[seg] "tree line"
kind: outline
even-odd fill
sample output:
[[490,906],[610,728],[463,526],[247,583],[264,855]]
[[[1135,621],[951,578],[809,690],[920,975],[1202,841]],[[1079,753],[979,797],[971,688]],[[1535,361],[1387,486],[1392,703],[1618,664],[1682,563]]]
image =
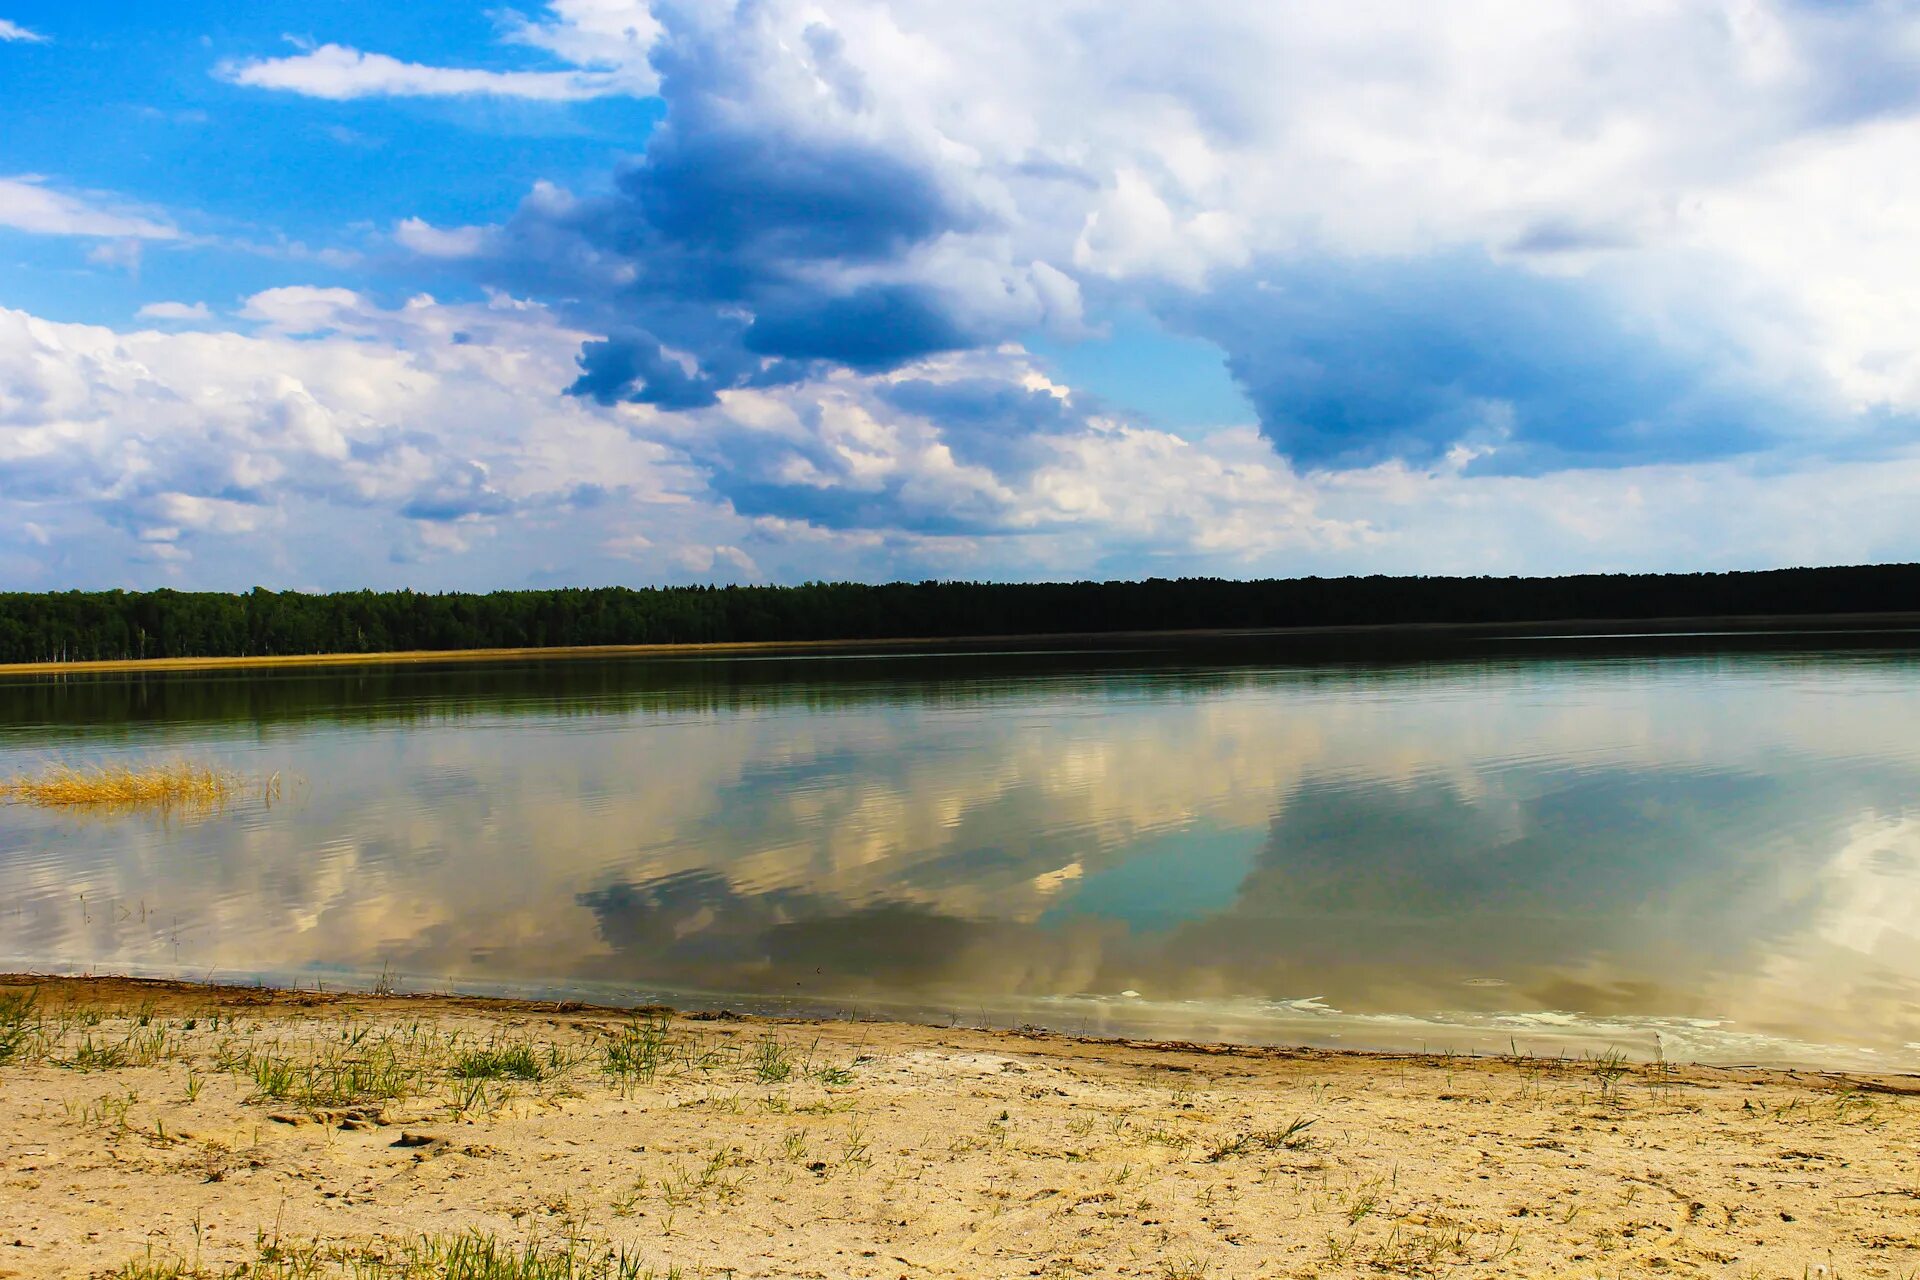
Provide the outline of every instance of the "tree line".
[[244,593],[153,591],[0,593],[0,663],[680,643],[887,639],[1133,631],[1423,624],[1594,621],[1920,611],[1920,564],[1719,573],[1548,577],[1314,577],[1249,581],[1202,578],[1027,584],[960,582],[540,589],[479,594],[362,591],[320,594],[254,589]]

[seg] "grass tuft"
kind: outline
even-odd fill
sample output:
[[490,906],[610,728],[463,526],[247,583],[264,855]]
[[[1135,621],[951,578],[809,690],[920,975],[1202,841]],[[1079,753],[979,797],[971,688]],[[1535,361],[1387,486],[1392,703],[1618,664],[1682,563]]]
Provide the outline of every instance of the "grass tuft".
[[680,1269],[656,1270],[625,1248],[577,1239],[511,1244],[490,1233],[477,1231],[426,1235],[410,1241],[369,1240],[346,1246],[259,1239],[254,1259],[215,1271],[187,1260],[148,1253],[111,1273],[112,1280],[312,1280],[335,1276],[353,1280],[680,1280]]
[[604,1070],[622,1081],[640,1080],[651,1082],[666,1060],[670,1047],[670,1032],[666,1018],[652,1017],[630,1021],[604,1048]]
[[530,1046],[523,1044],[504,1048],[490,1048],[471,1051],[461,1054],[456,1060],[449,1074],[458,1079],[516,1079],[526,1081],[536,1081],[542,1078],[543,1070]]
[[22,1051],[35,1026],[36,992],[29,990],[25,991],[0,992],[0,1064],[6,1064]]

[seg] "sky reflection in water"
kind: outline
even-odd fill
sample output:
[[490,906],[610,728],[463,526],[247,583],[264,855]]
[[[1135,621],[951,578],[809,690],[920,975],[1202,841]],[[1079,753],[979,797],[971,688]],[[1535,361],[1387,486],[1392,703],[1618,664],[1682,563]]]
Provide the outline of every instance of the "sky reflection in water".
[[390,969],[413,987],[569,991],[639,1000],[679,994],[1110,1031],[1381,1046],[1624,1047],[1731,1061],[1920,1062],[1920,664],[1887,638],[1489,644],[1368,656],[1256,639],[1168,650],[791,659],[617,660],[0,683],[0,773],[59,760],[176,753],[289,779],[282,801],[201,819],[104,818],[0,808],[0,958],[21,965],[333,980]]

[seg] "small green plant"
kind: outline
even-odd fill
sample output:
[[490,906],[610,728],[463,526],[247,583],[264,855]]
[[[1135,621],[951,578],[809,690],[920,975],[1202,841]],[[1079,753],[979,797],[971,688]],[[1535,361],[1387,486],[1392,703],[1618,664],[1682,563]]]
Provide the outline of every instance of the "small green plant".
[[157,1256],[149,1245],[146,1253],[140,1258],[127,1262],[110,1274],[113,1280],[194,1280],[200,1271],[183,1259]]
[[81,1044],[68,1059],[60,1064],[74,1070],[85,1071],[114,1069],[128,1065],[128,1049],[125,1043],[116,1045],[96,1042],[90,1032],[83,1036]]
[[503,1048],[490,1048],[463,1053],[456,1060],[450,1072],[455,1079],[515,1079],[535,1082],[543,1077],[543,1069],[530,1046],[522,1044]]
[[1354,1225],[1377,1210],[1379,1206],[1379,1182],[1369,1182],[1359,1187],[1347,1201],[1346,1214],[1349,1224]]
[[1211,1266],[1210,1260],[1196,1254],[1186,1254],[1167,1259],[1162,1264],[1161,1274],[1164,1280],[1204,1280]]
[[668,1058],[670,1043],[669,1027],[664,1017],[650,1017],[627,1023],[605,1047],[603,1065],[606,1072],[624,1082],[637,1081],[651,1082]]
[[857,1120],[850,1122],[848,1135],[841,1152],[841,1164],[846,1165],[870,1165],[869,1144],[866,1139],[865,1132]]
[[23,1052],[37,1024],[35,1014],[36,992],[29,990],[0,993],[0,1065],[7,1063]]
[[1210,1148],[1207,1154],[1207,1160],[1214,1162],[1245,1154],[1256,1149],[1298,1149],[1308,1146],[1312,1140],[1305,1133],[1317,1122],[1317,1118],[1297,1117],[1286,1124],[1272,1129],[1242,1132]]
[[496,1101],[504,1106],[504,1099],[498,1099],[488,1091],[488,1082],[486,1078],[476,1078],[462,1081],[447,1101],[449,1112],[456,1119],[473,1114],[490,1115],[496,1110]]
[[270,1100],[283,1100],[293,1093],[299,1076],[292,1062],[284,1057],[262,1056],[251,1063],[253,1080],[260,1096]]
[[704,1165],[697,1169],[678,1167],[660,1182],[661,1198],[671,1210],[697,1204],[705,1196],[722,1203],[729,1203],[739,1198],[746,1179],[742,1174],[728,1175],[728,1171],[748,1163],[735,1148],[718,1148],[711,1154]]
[[1587,1054],[1586,1059],[1589,1070],[1598,1084],[1601,1101],[1614,1101],[1618,1099],[1618,1083],[1629,1071],[1625,1053],[1615,1048],[1611,1048],[1601,1054]]
[[645,1178],[637,1178],[627,1191],[615,1196],[609,1204],[615,1216],[624,1218],[634,1216],[638,1210],[638,1204],[644,1193],[647,1185]]
[[793,1074],[794,1066],[790,1053],[786,1046],[773,1036],[766,1036],[756,1043],[749,1057],[749,1063],[757,1080],[765,1085],[783,1082]]
[[68,1116],[84,1126],[105,1128],[113,1131],[114,1137],[123,1134],[131,1128],[129,1113],[138,1100],[137,1094],[130,1090],[121,1095],[104,1095],[90,1103],[81,1104],[76,1108],[71,1102],[64,1104]]

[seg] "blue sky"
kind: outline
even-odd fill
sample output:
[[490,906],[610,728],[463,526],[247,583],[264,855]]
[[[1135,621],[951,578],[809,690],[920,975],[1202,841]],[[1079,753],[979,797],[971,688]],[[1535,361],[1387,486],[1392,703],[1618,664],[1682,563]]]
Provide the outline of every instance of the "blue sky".
[[0,586],[481,587],[603,582],[1682,569],[1912,559],[1920,554],[1920,165],[1920,6],[1695,0],[1647,9],[1500,0],[1259,10],[1221,0],[1129,5],[853,0],[556,0],[515,10],[468,4],[0,4]]

